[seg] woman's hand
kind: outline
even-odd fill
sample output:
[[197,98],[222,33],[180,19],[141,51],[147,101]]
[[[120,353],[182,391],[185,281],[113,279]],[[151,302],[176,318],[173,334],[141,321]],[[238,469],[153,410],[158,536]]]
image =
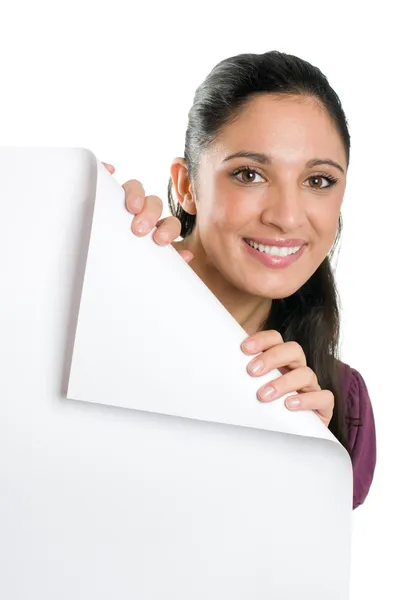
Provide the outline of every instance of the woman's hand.
[[256,377],[261,376],[275,369],[279,369],[283,374],[259,389],[257,395],[259,400],[265,402],[272,401],[289,393],[297,391],[299,395],[292,395],[285,400],[286,406],[292,410],[310,409],[315,411],[327,427],[330,422],[333,414],[334,404],[334,394],[328,390],[321,390],[315,372],[307,366],[305,354],[301,346],[295,342],[284,342],[280,333],[274,330],[256,332],[242,343],[241,348],[246,354],[261,354],[249,362],[247,369],[249,374]]
[[[172,243],[175,239],[179,237],[181,230],[181,223],[177,218],[172,216],[160,219],[163,208],[163,202],[159,197],[152,195],[146,196],[145,191],[141,183],[137,180],[133,179],[128,181],[122,186],[125,191],[125,204],[128,211],[135,215],[132,222],[132,232],[136,235],[142,237],[146,235],[156,227],[158,227],[153,235],[153,240],[160,245],[166,245]],[[192,251],[184,250],[179,250],[176,248],[183,259],[188,263],[193,257]],[[102,163],[112,175],[115,171],[115,167],[107,163]]]

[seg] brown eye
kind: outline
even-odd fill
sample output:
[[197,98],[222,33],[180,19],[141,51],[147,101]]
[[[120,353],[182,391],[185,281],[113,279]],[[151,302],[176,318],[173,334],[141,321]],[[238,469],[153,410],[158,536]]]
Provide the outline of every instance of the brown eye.
[[246,184],[257,183],[261,183],[261,181],[255,181],[257,176],[262,179],[261,174],[255,169],[247,167],[243,168],[239,168],[232,173],[230,175],[235,178],[242,183]]
[[316,183],[315,184],[314,187],[319,189],[322,188],[322,177],[314,176],[309,179]]
[[[315,175],[308,178],[308,180],[312,181],[316,184],[312,186],[309,186],[313,189],[318,190],[323,190],[332,187],[338,180],[332,177],[324,175]],[[322,185],[322,180],[324,180],[329,183],[326,185]]]
[[243,171],[242,172],[242,178],[245,183],[251,183],[254,181],[257,174],[253,171],[248,169],[249,170]]

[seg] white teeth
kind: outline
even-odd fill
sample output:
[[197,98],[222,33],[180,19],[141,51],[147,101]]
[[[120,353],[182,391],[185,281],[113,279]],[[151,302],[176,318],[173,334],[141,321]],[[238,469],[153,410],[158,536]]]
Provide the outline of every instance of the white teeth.
[[266,246],[257,243],[251,240],[247,240],[247,243],[252,247],[261,252],[275,256],[279,256],[284,257],[295,253],[299,251],[302,246],[292,247],[286,247]]

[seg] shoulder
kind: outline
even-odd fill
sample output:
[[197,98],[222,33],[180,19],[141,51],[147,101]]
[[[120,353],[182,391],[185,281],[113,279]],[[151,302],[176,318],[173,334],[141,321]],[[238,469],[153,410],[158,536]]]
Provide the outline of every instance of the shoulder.
[[376,462],[376,438],[374,414],[367,386],[362,376],[358,371],[347,364],[340,361],[341,370],[341,386],[348,430],[349,452],[352,460],[354,481],[354,508],[363,503],[369,491],[373,478]]

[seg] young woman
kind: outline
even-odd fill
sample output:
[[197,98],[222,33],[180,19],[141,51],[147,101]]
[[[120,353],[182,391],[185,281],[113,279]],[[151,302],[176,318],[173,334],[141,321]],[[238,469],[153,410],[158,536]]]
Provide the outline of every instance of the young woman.
[[[241,349],[252,357],[248,365],[248,372],[255,378],[277,367],[283,374],[258,392],[258,400],[268,402],[295,390],[300,395],[285,401],[291,410],[313,409],[347,449],[352,459],[354,479],[353,509],[364,502],[372,482],[376,459],[375,427],[371,404],[365,383],[359,372],[339,360],[339,319],[338,296],[330,261],[341,232],[342,223],[340,211],[345,190],[350,151],[350,136],[340,100],[319,69],[295,56],[274,51],[263,54],[243,54],[223,60],[214,68],[196,91],[186,133],[184,158],[176,158],[172,163],[168,191],[169,205],[173,215],[158,223],[164,206],[157,196],[146,196],[141,183],[134,179],[124,184],[127,209],[135,215],[131,228],[136,235],[146,235],[157,225],[153,238],[159,244],[171,243],[249,335]],[[173,201],[172,186],[178,201]],[[106,164],[112,174],[115,168]]]

